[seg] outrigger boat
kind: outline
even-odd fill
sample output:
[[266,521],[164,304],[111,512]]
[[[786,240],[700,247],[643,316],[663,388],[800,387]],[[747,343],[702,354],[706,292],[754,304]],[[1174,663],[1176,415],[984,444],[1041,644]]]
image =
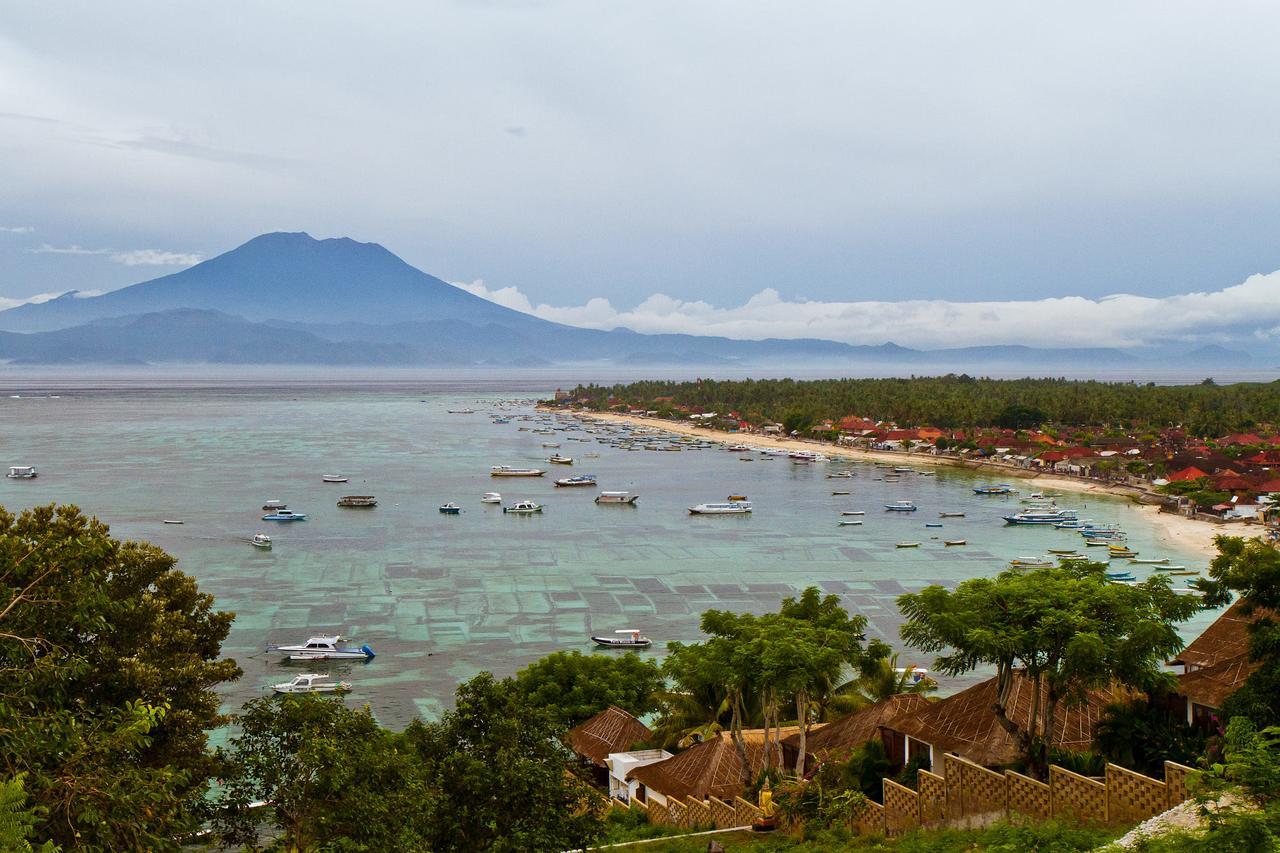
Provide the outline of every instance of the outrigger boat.
[[653,643],[650,639],[643,636],[638,629],[618,629],[614,633],[621,636],[614,637],[593,635],[591,639],[599,646],[609,648],[626,648],[635,649],[648,647]]
[[544,475],[546,471],[530,468],[517,468],[504,465],[490,467],[490,476],[495,477],[540,477]]
[[287,509],[279,509],[271,513],[262,516],[262,520],[287,522],[298,521],[305,521],[308,515],[301,513],[296,513]]
[[289,682],[274,684],[272,689],[275,693],[284,694],[322,693],[344,693],[352,690],[352,683],[344,681],[332,681],[330,675],[309,673],[295,676],[293,680]]
[[292,645],[269,645],[266,651],[281,653],[292,660],[337,660],[372,659],[375,655],[373,650],[367,643],[359,647],[338,645],[343,638],[338,635],[318,635],[309,638],[304,644]]
[[1003,484],[992,486],[974,487],[973,492],[978,495],[990,496],[993,495],[1010,495],[1017,492],[1009,485]]

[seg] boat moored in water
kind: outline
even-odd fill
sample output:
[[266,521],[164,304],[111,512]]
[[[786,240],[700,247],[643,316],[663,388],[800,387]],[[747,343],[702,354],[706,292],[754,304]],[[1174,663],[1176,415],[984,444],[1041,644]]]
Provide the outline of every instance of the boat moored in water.
[[367,495],[347,495],[339,498],[335,505],[344,508],[372,508],[377,506],[377,502],[376,497]]
[[733,500],[723,503],[703,503],[688,508],[689,513],[695,515],[715,515],[738,514],[748,514],[752,512],[752,506],[749,501],[741,500]]
[[544,475],[545,471],[539,469],[529,468],[519,468],[503,465],[490,467],[490,476],[495,477],[540,477]]
[[915,512],[919,508],[910,500],[900,500],[889,504],[884,505],[885,511],[904,512]]
[[595,503],[602,504],[634,505],[638,499],[639,495],[624,491],[604,491],[595,497]]
[[287,522],[300,521],[306,521],[307,515],[303,513],[296,513],[287,509],[279,509],[271,513],[262,516],[262,520]]
[[9,466],[6,477],[12,479],[35,479],[38,475],[37,469],[33,466]]
[[327,474],[322,476],[322,482],[326,483],[335,484],[348,483],[349,478],[341,475],[333,474]]
[[262,511],[273,511],[287,509],[287,504],[283,501],[275,499],[268,499],[262,506]]
[[293,680],[289,682],[274,684],[272,688],[275,693],[284,694],[325,693],[340,693],[349,692],[352,688],[352,683],[344,681],[334,681],[330,675],[309,673],[295,676]]
[[263,533],[259,533],[254,535],[250,541],[250,544],[257,548],[264,550],[270,550],[272,547],[272,541],[269,535]]
[[439,512],[442,514],[453,515],[457,515],[461,513],[461,507],[455,503],[449,502],[438,507]]
[[367,643],[359,647],[339,645],[343,638],[338,635],[318,635],[309,638],[305,643],[293,645],[269,645],[266,651],[280,653],[292,660],[340,660],[371,659],[376,656],[373,650]]
[[570,477],[557,479],[554,483],[556,487],[574,487],[595,486],[597,482],[595,475],[584,474]]
[[573,460],[571,457],[567,457],[557,453],[547,458],[546,461],[552,464],[569,465],[573,465]]
[[653,642],[648,638],[643,636],[638,629],[618,629],[614,633],[621,636],[598,636],[594,635],[590,638],[599,646],[609,648],[627,648],[631,649],[648,648]]
[[503,507],[503,512],[511,514],[528,514],[541,513],[544,507],[529,500],[523,500],[507,507]]
[[481,502],[487,504],[500,504],[502,499],[500,492],[487,492],[481,497]]
[[974,487],[972,490],[974,494],[988,496],[1011,495],[1017,493],[1009,484],[1001,484],[990,486]]

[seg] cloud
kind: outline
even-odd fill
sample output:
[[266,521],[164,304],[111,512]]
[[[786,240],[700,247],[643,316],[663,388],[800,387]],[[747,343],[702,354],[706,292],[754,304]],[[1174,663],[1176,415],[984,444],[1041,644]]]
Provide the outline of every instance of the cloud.
[[55,246],[45,243],[29,251],[35,254],[50,254],[84,256],[108,256],[111,261],[128,266],[192,266],[205,259],[201,253],[184,253],[152,249],[118,250],[108,248],[98,249],[88,249],[75,244],[68,246]]
[[1020,301],[957,302],[940,300],[833,302],[783,299],[776,289],[765,288],[737,307],[718,307],[704,301],[684,301],[658,292],[629,310],[619,310],[607,299],[597,297],[579,306],[536,305],[514,286],[491,290],[480,280],[456,286],[492,302],[554,322],[597,329],[627,328],[642,333],[679,333],[747,339],[780,338],[815,338],[874,345],[889,341],[908,346],[931,348],[996,344],[1020,344],[1039,347],[1107,347],[1128,348],[1171,343],[1265,343],[1280,340],[1280,271],[1248,277],[1244,282],[1215,291],[1156,297],[1117,294],[1097,299],[1062,297]]
[[0,232],[18,234],[28,234],[33,233],[35,229],[31,226],[27,226],[0,226]]
[[42,293],[22,298],[0,297],[0,310],[4,310],[25,304],[36,304],[49,301],[63,295],[63,292],[51,292],[49,293]]

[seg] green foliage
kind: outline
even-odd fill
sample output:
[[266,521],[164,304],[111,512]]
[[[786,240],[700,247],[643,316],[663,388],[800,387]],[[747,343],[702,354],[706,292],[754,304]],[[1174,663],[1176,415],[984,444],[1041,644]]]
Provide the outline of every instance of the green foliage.
[[203,794],[217,766],[207,748],[206,730],[223,722],[214,687],[241,674],[235,662],[218,656],[234,615],[214,610],[212,597],[200,592],[194,579],[176,570],[174,558],[150,544],[116,541],[102,522],[84,517],[74,506],[44,506],[14,516],[0,508],[0,659],[9,663],[0,672],[0,755],[6,776],[26,773],[26,788],[35,804],[36,836],[83,850],[174,849],[178,837],[197,826],[204,806]]
[[1012,429],[1019,430],[1037,427],[1048,419],[1041,409],[1015,403],[1007,406],[996,417],[995,425],[1005,429]]
[[640,809],[619,809],[615,807],[609,809],[605,816],[603,833],[599,840],[599,845],[603,845],[685,834],[689,831],[682,828],[652,824],[649,820],[647,812]]
[[830,791],[853,790],[876,802],[881,802],[883,795],[882,779],[890,774],[891,766],[881,741],[875,738],[855,750],[845,761],[828,761],[823,763],[813,778]]
[[657,661],[643,659],[633,652],[622,655],[604,654],[583,654],[577,651],[552,653],[518,672],[514,678],[514,687],[528,706],[545,710],[564,728],[571,728],[614,704],[639,717],[658,708],[656,695],[666,685]]
[[1139,698],[1110,705],[1096,726],[1094,736],[1095,746],[1108,761],[1155,778],[1163,776],[1163,762],[1167,760],[1193,766],[1205,752],[1208,736],[1203,728],[1188,725],[1184,715],[1170,710],[1170,702],[1161,694],[1150,699]]
[[30,841],[38,820],[35,808],[28,806],[25,788],[25,774],[19,774],[11,780],[0,780],[0,850],[9,851],[13,853],[55,853],[59,849],[51,842],[47,842],[35,848]]
[[[1169,681],[1160,664],[1183,647],[1175,626],[1199,609],[1199,601],[1172,592],[1168,578],[1156,576],[1132,586],[1108,583],[1100,563],[1025,570],[1008,570],[993,578],[970,579],[951,591],[937,585],[898,597],[904,620],[900,634],[911,646],[939,655],[933,667],[949,675],[959,675],[987,665],[996,669],[997,693],[994,709],[998,723],[1017,739],[1029,772],[1042,778],[1047,772],[1047,732],[1052,731],[1058,708],[1084,700],[1087,691],[1120,684],[1147,691]],[[1031,718],[1025,725],[1008,717],[1008,710],[1016,673],[1022,673],[1033,693]]]

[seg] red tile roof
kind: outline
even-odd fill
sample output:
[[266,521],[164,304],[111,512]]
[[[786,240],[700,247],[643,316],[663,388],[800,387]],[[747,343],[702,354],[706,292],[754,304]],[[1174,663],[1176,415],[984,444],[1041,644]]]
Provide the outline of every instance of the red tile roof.
[[1172,482],[1194,481],[1209,476],[1207,473],[1196,467],[1191,466],[1168,475],[1167,479]]
[[629,712],[615,706],[611,706],[570,730],[567,734],[569,745],[576,753],[600,767],[605,767],[605,757],[610,753],[628,751],[635,742],[648,740],[652,735],[651,731]]

